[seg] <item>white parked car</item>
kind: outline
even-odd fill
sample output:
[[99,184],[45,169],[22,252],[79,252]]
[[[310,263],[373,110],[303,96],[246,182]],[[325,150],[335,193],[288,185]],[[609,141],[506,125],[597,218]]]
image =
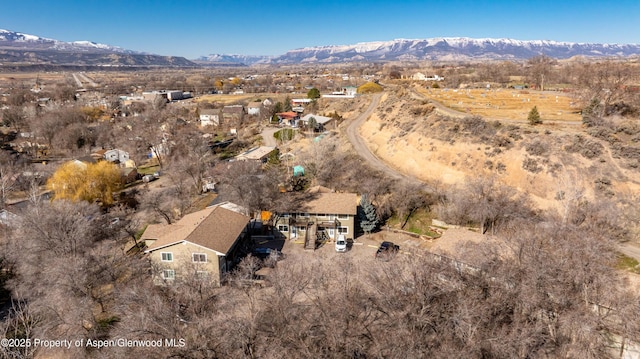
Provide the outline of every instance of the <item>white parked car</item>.
[[347,243],[345,238],[342,234],[338,236],[338,237],[335,244],[335,250],[338,252],[346,252],[347,250]]

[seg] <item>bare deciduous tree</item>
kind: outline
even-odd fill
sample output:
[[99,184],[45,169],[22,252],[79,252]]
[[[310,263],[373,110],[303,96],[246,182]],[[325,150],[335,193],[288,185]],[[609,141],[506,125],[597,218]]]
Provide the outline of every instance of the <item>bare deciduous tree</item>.
[[192,192],[199,194],[203,193],[203,187],[204,179],[209,176],[214,164],[214,159],[212,151],[207,142],[199,133],[184,133],[179,137],[183,140],[177,142],[177,144],[173,147],[170,160],[171,170],[177,173],[182,173],[188,176],[192,185]]
[[441,214],[445,219],[454,223],[480,225],[481,233],[485,233],[489,228],[493,231],[502,224],[520,218],[534,218],[533,213],[527,199],[512,188],[499,183],[493,178],[477,178],[467,180],[463,186],[452,188],[446,195],[445,205],[440,208]]
[[528,72],[527,70],[529,80],[533,83],[543,92],[545,88],[545,84],[549,83],[552,79],[551,77],[553,73],[552,70],[555,60],[544,55],[539,55],[528,60],[527,62],[528,68]]
[[637,70],[625,63],[614,61],[603,61],[605,62],[593,63],[589,62],[583,63],[581,68],[579,69],[577,82],[582,90],[580,95],[583,102],[587,103],[593,99],[598,99],[602,103],[604,111],[610,111],[611,106],[618,103],[633,102],[632,99],[634,93],[628,86],[637,75]]

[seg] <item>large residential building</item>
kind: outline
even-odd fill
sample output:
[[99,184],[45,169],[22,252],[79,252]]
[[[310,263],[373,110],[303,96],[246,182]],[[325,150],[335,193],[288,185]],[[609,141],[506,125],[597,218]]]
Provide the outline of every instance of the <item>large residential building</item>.
[[299,239],[305,241],[305,248],[313,249],[316,242],[324,239],[333,240],[341,233],[348,238],[354,238],[356,229],[355,222],[358,201],[356,193],[340,193],[330,192],[327,188],[317,187],[310,192],[310,198],[294,212],[277,214],[274,225],[283,236],[288,239]]
[[147,246],[146,252],[151,260],[155,284],[167,283],[178,280],[209,280],[218,285],[221,283],[223,274],[234,266],[238,262],[242,245],[248,238],[248,226],[251,221],[244,208],[229,202],[225,202],[187,215],[175,223],[169,225],[155,224],[149,225],[141,237]]

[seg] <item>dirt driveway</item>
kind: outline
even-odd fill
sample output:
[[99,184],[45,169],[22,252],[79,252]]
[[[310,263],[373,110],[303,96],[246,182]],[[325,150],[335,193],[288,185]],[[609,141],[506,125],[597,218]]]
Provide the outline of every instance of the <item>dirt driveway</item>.
[[426,250],[432,245],[429,242],[403,234],[384,230],[370,235],[358,237],[355,242],[349,241],[348,252],[340,253],[335,251],[335,241],[327,242],[320,246],[315,251],[305,250],[303,241],[286,240],[282,249],[283,253],[294,258],[304,258],[308,256],[318,256],[326,258],[331,258],[339,256],[354,256],[360,258],[375,258],[375,254],[381,242],[386,241],[390,241],[400,246],[400,250],[399,255],[411,255],[418,249]]
[[382,95],[380,94],[376,94],[372,96],[372,100],[366,111],[361,114],[353,121],[349,125],[346,130],[347,136],[352,145],[357,153],[364,159],[374,168],[386,173],[390,177],[399,180],[405,180],[424,185],[424,183],[418,179],[396,170],[380,159],[371,152],[360,135],[359,130],[360,126],[368,119],[378,106]]
[[277,143],[275,138],[273,134],[282,128],[274,127],[264,127],[261,133],[263,140],[264,147],[265,146],[276,147]]

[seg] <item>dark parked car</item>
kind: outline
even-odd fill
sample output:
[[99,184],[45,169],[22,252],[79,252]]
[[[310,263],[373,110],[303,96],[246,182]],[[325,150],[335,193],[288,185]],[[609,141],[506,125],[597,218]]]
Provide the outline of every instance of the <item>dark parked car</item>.
[[393,242],[383,241],[375,254],[376,258],[387,259],[387,260],[394,256],[399,250],[399,246],[394,244]]

